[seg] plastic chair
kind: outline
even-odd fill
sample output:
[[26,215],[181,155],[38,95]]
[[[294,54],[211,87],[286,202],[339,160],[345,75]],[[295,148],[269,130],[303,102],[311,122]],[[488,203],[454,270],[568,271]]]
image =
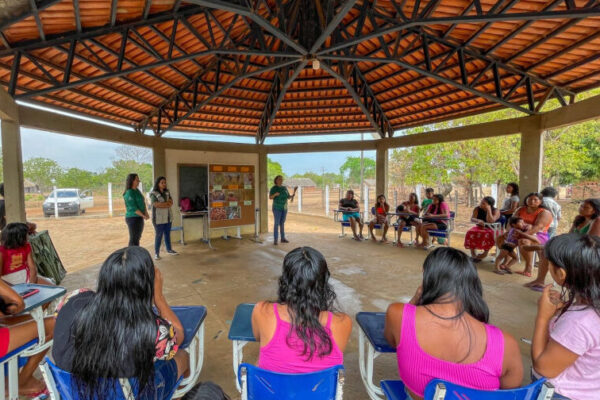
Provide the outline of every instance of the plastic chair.
[[[379,223],[375,223],[374,225],[374,229],[380,230],[384,228],[384,225]],[[374,216],[376,216],[376,211],[375,207],[372,207],[371,210],[371,214]],[[370,236],[370,231],[368,228],[367,232],[368,231],[367,237],[369,240]]]
[[[77,394],[73,392],[72,374],[56,366],[47,356],[44,363],[40,365],[41,370],[52,400],[83,400]],[[108,393],[105,394],[113,400],[130,400],[137,399],[137,391],[134,379],[114,379],[108,387]],[[172,388],[170,392],[166,393],[164,383],[160,377],[155,377],[156,398],[164,398],[168,399],[172,398],[176,388]]]
[[444,238],[447,239],[448,245],[449,246],[450,246],[451,234],[454,229],[454,222],[456,213],[451,211],[450,214],[450,218],[446,220],[442,220],[446,222],[447,222],[447,228],[444,230],[428,230],[429,235],[432,237]]
[[[424,400],[499,400],[550,400],[554,393],[554,387],[544,379],[539,380],[527,386],[508,390],[487,391],[468,388],[438,379],[435,379],[427,384],[424,395]],[[388,400],[405,400],[407,397],[405,391],[405,386],[400,380],[386,380],[381,382],[381,386]]]
[[341,400],[343,395],[344,369],[342,365],[335,366],[322,371],[302,374],[288,374],[269,371],[244,363],[239,366],[238,373],[238,379],[242,389],[242,400],[302,400],[306,399],[315,400]]
[[341,227],[341,232],[339,236],[341,238],[345,237],[346,236],[345,232],[345,228],[347,228],[351,227],[351,225],[350,221],[344,221],[343,219],[343,215],[345,211],[339,210],[333,210],[334,212],[334,220],[335,222],[339,222]]
[[[0,400],[6,400],[6,392],[5,383],[8,382],[8,400],[19,400],[18,391],[18,380],[19,368],[22,367],[27,360],[27,358],[21,357],[27,350],[30,350],[38,344],[38,338],[31,341],[8,353],[0,359],[0,367],[5,374],[0,379]],[[5,377],[7,378],[5,382]]]

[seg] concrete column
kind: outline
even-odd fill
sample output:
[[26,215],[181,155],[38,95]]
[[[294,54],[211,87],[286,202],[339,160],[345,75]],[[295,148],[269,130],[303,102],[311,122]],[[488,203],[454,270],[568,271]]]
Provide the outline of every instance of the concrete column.
[[166,154],[164,146],[156,144],[153,148],[153,180],[156,180],[160,176],[166,176]]
[[541,129],[532,129],[528,130],[524,130],[521,135],[520,163],[519,170],[519,180],[521,199],[523,199],[527,194],[540,191],[542,184],[542,178],[543,156],[544,152],[543,143],[543,135],[544,131]]
[[26,222],[25,208],[24,187],[22,156],[20,129],[18,121],[11,121],[3,119],[1,123],[2,148],[3,158],[4,189],[6,210],[6,219],[7,223],[16,222]]
[[388,169],[388,151],[387,147],[383,147],[378,144],[376,152],[376,197],[383,193],[387,197],[388,179],[387,181]]
[[257,187],[259,198],[259,202],[258,206],[260,209],[260,233],[268,233],[268,195],[269,191],[268,172],[267,151],[264,149],[259,152],[259,160],[258,183]]

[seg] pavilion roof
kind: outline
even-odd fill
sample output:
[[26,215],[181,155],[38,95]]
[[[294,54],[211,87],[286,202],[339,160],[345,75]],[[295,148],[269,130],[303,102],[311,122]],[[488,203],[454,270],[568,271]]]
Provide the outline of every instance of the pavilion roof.
[[321,133],[376,132],[382,137],[391,136],[395,130],[507,107],[529,114],[537,114],[548,99],[556,98],[562,106],[574,101],[576,93],[600,86],[600,0],[156,0],[0,0],[0,83],[16,98],[132,126],[139,132],[151,128],[157,135],[173,130],[254,136],[261,144],[267,136]]

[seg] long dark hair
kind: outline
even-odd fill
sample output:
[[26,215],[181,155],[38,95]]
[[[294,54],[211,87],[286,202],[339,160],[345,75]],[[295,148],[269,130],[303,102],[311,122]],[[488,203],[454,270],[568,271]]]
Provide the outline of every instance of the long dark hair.
[[[436,207],[435,206],[435,210],[434,214],[441,214],[441,205],[444,201],[444,196],[441,194],[434,194],[433,197],[434,199],[435,197],[438,201],[438,203]],[[431,206],[435,205],[432,202]]]
[[[26,245],[27,241],[28,230],[28,226],[23,223],[10,223],[3,228],[0,237],[0,242],[4,248],[9,249],[17,249],[22,247]],[[4,261],[6,264],[7,260]]]
[[[600,217],[600,199],[592,198],[590,198],[583,201],[586,203],[590,205],[594,210],[594,214],[592,215],[591,220],[597,219],[599,215]],[[582,223],[585,221],[585,217],[580,215],[577,215],[574,220],[573,223],[574,226],[577,227]]]
[[448,247],[440,247],[431,252],[424,261],[422,295],[418,305],[439,304],[457,302],[459,313],[454,317],[458,320],[465,312],[481,322],[485,323],[489,322],[489,309],[482,296],[482,285],[475,267],[469,257],[464,253],[456,249]]
[[508,188],[510,186],[512,189],[511,195],[519,195],[519,186],[517,183],[513,182],[509,183],[507,185]]
[[134,173],[129,173],[126,179],[125,189],[124,194],[130,189],[132,189],[133,183],[136,178],[138,178],[138,174]]
[[[293,331],[303,343],[303,350],[301,354],[308,362],[316,353],[320,358],[331,353],[333,346],[331,339],[319,320],[320,313],[324,311],[333,311],[336,295],[328,282],[330,275],[325,258],[320,252],[310,247],[300,247],[289,252],[284,258],[282,275],[279,279],[278,303],[287,305]],[[289,341],[292,330],[288,334]]]
[[374,206],[375,209],[377,209],[379,205],[379,199],[383,197],[386,201],[384,203],[385,212],[389,211],[390,207],[385,196],[386,195],[381,194],[377,196],[375,205]]
[[417,193],[411,193],[409,194],[408,203],[410,203],[411,199],[414,199],[414,204],[417,204],[418,206],[418,198],[416,194]]
[[[562,300],[566,303],[559,315],[563,315],[578,297],[583,303],[593,308],[600,317],[600,237],[572,233],[555,236],[545,245],[544,252],[547,259],[557,268],[564,269],[567,274],[563,286]],[[568,298],[564,295],[568,292]]]
[[[166,183],[166,178],[163,176],[159,176],[155,181],[153,189],[153,191],[159,192],[163,193],[160,191],[159,184],[161,180],[165,180]],[[167,187],[166,189],[165,187],[165,191],[168,191]]]
[[495,205],[495,200],[494,198],[490,196],[487,196],[482,199],[486,202],[486,203],[490,205],[492,212],[495,212],[496,208],[494,207]]
[[132,365],[133,369],[128,372],[128,377],[136,378],[140,394],[146,390],[154,391],[154,368],[155,344],[157,333],[157,317],[153,310],[154,284],[154,266],[150,255],[146,249],[137,246],[120,249],[111,254],[102,265],[99,275],[97,292],[93,298],[77,316],[74,322],[74,354],[71,371],[74,377],[74,386],[81,399],[95,399],[114,398],[109,393],[116,389],[111,379],[124,377],[119,375],[123,365]]

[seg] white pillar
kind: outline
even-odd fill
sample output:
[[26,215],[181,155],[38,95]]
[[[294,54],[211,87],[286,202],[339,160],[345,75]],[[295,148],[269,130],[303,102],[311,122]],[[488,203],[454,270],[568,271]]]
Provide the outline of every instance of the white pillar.
[[53,186],[54,196],[54,205],[55,217],[57,220],[59,216],[58,213],[58,204],[57,187],[55,186]]
[[112,217],[113,215],[113,211],[112,192],[112,184],[110,181],[108,184],[108,206],[109,216]]
[[302,188],[303,187],[299,186],[297,192],[297,198],[298,196],[297,203],[297,208],[299,213],[303,212],[302,211]]
[[419,205],[421,204],[421,191],[423,187],[423,185],[421,184],[417,184],[415,187],[415,193],[416,193]]
[[491,185],[491,197],[496,201],[496,205],[498,205],[498,184],[495,183]]
[[11,121],[7,119],[2,119],[1,124],[1,136],[3,160],[4,193],[6,212],[6,223],[19,222],[25,222],[26,218],[25,213],[24,183],[23,174],[21,143],[20,129],[18,121]]
[[364,220],[365,222],[369,220],[370,211],[369,204],[369,189],[368,185],[365,184],[363,187],[363,193],[364,213]]
[[326,185],[325,188],[325,212],[326,216],[329,216],[330,211],[329,208],[329,198],[330,192],[329,185]]

